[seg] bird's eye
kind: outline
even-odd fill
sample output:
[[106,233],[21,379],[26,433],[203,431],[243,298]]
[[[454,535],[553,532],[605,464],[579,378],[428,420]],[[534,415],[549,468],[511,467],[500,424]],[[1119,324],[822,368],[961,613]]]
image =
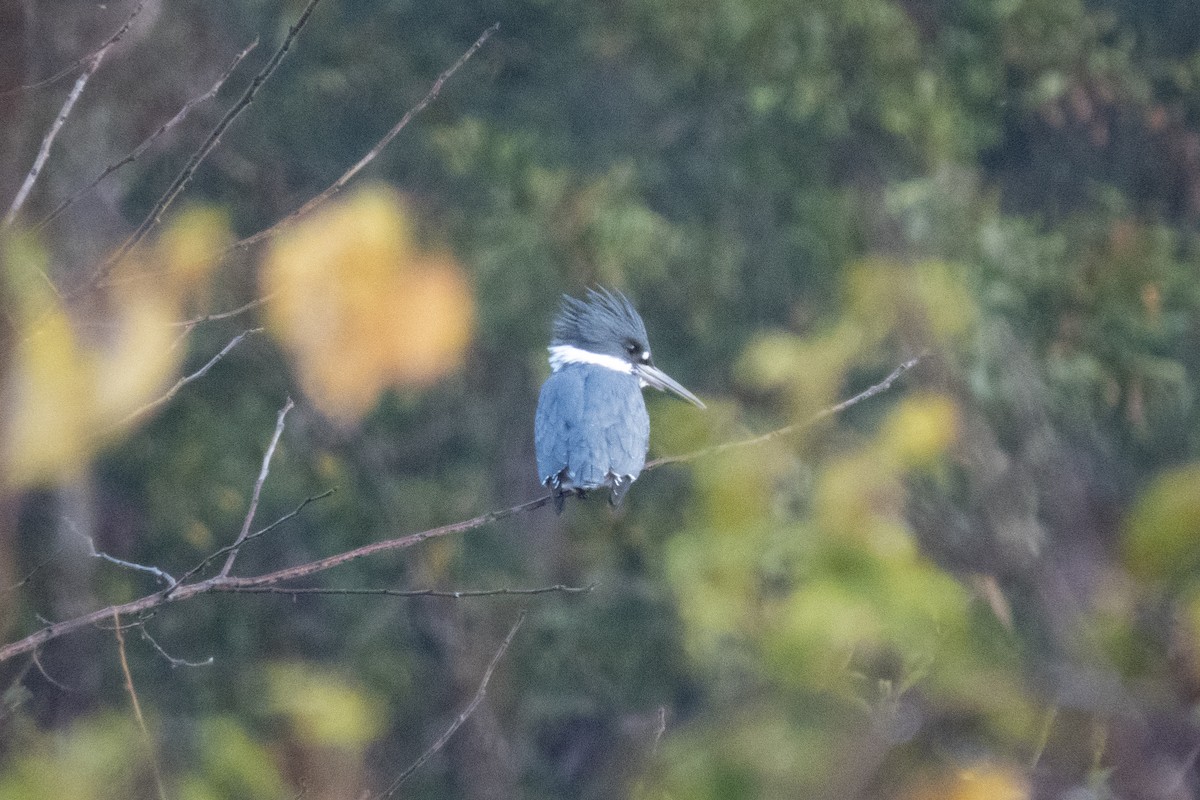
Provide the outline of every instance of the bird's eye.
[[636,343],[631,341],[627,343],[625,348],[628,353],[632,356],[636,356],[640,349]]

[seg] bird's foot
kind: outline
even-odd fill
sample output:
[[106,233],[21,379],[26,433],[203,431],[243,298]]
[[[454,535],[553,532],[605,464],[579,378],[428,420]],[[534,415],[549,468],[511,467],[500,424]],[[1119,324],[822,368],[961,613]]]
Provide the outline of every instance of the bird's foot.
[[587,491],[581,488],[574,487],[563,489],[552,489],[552,498],[554,507],[556,514],[561,515],[565,506],[565,501],[568,496],[574,495],[583,500],[587,499]]
[[633,480],[614,477],[612,482],[609,500],[611,506],[615,508],[619,508],[623,501],[625,495],[628,491],[632,484]]

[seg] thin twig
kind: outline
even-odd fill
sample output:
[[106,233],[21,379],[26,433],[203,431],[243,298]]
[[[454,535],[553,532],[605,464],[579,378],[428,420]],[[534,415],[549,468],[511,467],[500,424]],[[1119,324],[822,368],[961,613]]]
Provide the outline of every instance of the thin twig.
[[214,657],[210,656],[203,661],[194,662],[174,657],[167,653],[149,633],[146,629],[145,624],[139,625],[142,638],[150,644],[153,648],[163,659],[167,661],[172,668],[184,667],[195,668],[209,666],[216,662]]
[[527,611],[523,610],[520,614],[488,665],[473,698],[446,730],[418,759],[396,777],[387,790],[377,797],[382,798],[390,798],[407,778],[447,744],[449,740],[463,723],[469,718],[484,699],[487,687],[498,664],[506,652],[525,619]]
[[114,254],[91,277],[83,289],[89,289],[100,283],[107,275],[147,234],[160,220],[167,209],[190,182],[199,166],[218,144],[222,136],[239,115],[251,104],[260,89],[271,77],[292,46],[296,38],[306,25],[319,0],[309,0],[297,20],[289,29],[282,43],[263,68],[253,79],[242,95],[229,109],[154,206],[138,227]]
[[165,787],[158,762],[154,740],[150,734],[143,715],[137,693],[134,686],[131,672],[127,660],[123,633],[118,613],[114,610],[113,614],[115,635],[118,643],[119,660],[125,680],[125,686],[130,698],[136,721],[143,735],[160,800],[167,800]]
[[273,292],[229,311],[210,314],[175,323],[174,325],[185,328],[189,331],[196,326],[203,323],[225,319],[236,316],[259,307],[263,305],[273,297]]
[[659,707],[657,717],[658,719],[652,742],[651,755],[657,755],[658,749],[667,726],[667,709],[665,705]]
[[34,161],[21,186],[13,200],[3,221],[3,227],[11,226],[35,184],[48,158],[54,142],[92,75],[98,70],[106,50],[102,50],[89,63],[86,69],[80,74],[57,115],[44,137]]
[[561,584],[543,587],[526,589],[502,588],[486,590],[436,590],[432,589],[400,590],[381,588],[341,588],[307,587],[255,586],[232,589],[228,593],[269,594],[289,595],[350,596],[381,596],[410,598],[415,597],[432,597],[456,599],[503,596],[536,595],[552,593],[573,594],[589,593],[595,589],[597,584],[593,583],[582,587],[569,586]]
[[35,160],[10,206],[1,226],[6,228],[11,226],[37,180],[48,157],[52,146],[57,136],[90,78],[99,67],[106,50],[102,50],[90,61],[88,66],[78,78],[55,119],[43,139]]
[[32,653],[32,662],[42,676],[53,686],[64,692],[70,693],[75,691],[50,676],[41,663],[38,650]]
[[157,139],[178,125],[189,115],[193,108],[214,97],[242,61],[258,44],[258,38],[238,54],[228,68],[218,79],[208,91],[187,101],[173,117],[164,123],[154,132],[120,160],[109,165],[94,179],[65,199],[52,211],[34,226],[35,231],[40,230],[53,221],[87,192],[95,187],[116,171],[135,161],[148,150]]
[[1039,730],[1033,753],[1030,759],[1030,768],[1036,770],[1048,744],[1053,727],[1058,715],[1059,706],[1050,706],[1046,711]]
[[[141,628],[144,622],[140,619],[126,623],[113,623],[108,617],[103,617],[94,623],[94,627],[103,631],[111,631],[118,627],[122,630],[129,630]],[[113,607],[109,609],[111,613],[107,616],[110,617],[117,613],[124,614],[122,609]],[[146,614],[147,618],[152,615]]]
[[32,568],[21,578],[15,583],[0,589],[0,593],[6,593],[15,591],[30,582],[34,576],[60,556],[62,548],[61,542],[52,554],[46,557]]
[[124,568],[153,575],[157,580],[169,586],[175,585],[175,579],[165,571],[157,567],[124,560],[97,549],[94,540],[77,527],[74,521],[68,518],[64,520],[76,536],[86,542],[91,557],[100,559]]
[[[338,490],[332,488],[320,494],[306,498],[294,509],[268,525],[250,534],[240,543],[226,545],[210,554],[197,564],[182,575],[176,585],[183,584],[190,578],[201,571],[209,564],[230,552],[267,533],[289,520],[299,515],[307,505],[330,496]],[[168,593],[174,590],[174,585]]]
[[34,162],[12,202],[0,228],[11,226],[34,186],[48,158],[54,142],[92,75],[98,70],[108,50],[114,42],[110,41],[91,57],[85,69],[76,80],[57,116],[44,137]]
[[[0,647],[0,663],[37,649],[47,642],[101,622],[115,613],[124,615],[143,613],[170,603],[183,602],[206,594],[239,592],[251,587],[272,586],[323,572],[354,560],[384,552],[409,548],[430,539],[467,532],[506,518],[530,512],[549,504],[553,496],[546,494],[533,500],[483,514],[470,519],[407,535],[376,542],[309,562],[254,576],[243,577],[217,576],[193,583],[182,583],[166,591],[160,591],[128,602],[53,623],[44,622],[44,626],[21,639]],[[864,391],[815,415],[806,422],[788,426],[753,438],[716,446],[682,456],[662,459],[647,465],[647,469],[682,461],[687,461],[735,447],[748,446],[792,433],[800,428],[848,408],[891,387],[898,378],[920,361],[920,356],[902,364],[881,382]]]
[[808,428],[822,420],[838,414],[855,405],[888,390],[900,377],[919,364],[926,354],[922,353],[902,363],[881,381],[848,399],[821,410],[805,420],[759,435],[740,440],[715,445],[681,455],[661,457],[648,462],[644,468],[646,471],[669,464],[684,463],[730,450],[761,444],[771,440],[791,435]]
[[284,429],[286,415],[294,406],[293,400],[289,396],[278,414],[275,429],[268,447],[264,455],[260,472],[254,486],[250,503],[241,529],[219,573],[219,577],[223,578],[228,576],[233,566],[240,548],[249,535],[263,486],[268,475],[271,460]]
[[32,83],[17,86],[0,92],[0,97],[4,97],[24,91],[33,90],[57,82],[88,62],[120,40],[129,30],[134,20],[141,12],[145,3],[140,1],[118,30],[97,48],[88,54],[77,59],[67,66],[50,76]]
[[152,411],[169,402],[187,385],[205,376],[212,368],[217,363],[242,342],[248,335],[261,332],[263,328],[255,328],[244,331],[233,338],[215,355],[198,370],[178,380],[165,394],[135,410],[111,426],[113,428],[120,428],[141,416]]
[[444,85],[484,44],[501,27],[498,21],[482,33],[479,37],[459,58],[451,67],[441,73],[421,100],[406,112],[399,122],[392,128],[356,163],[332,184],[320,193],[309,200],[299,209],[267,228],[235,243],[230,249],[244,249],[272,235],[286,225],[306,215],[335,195],[364,168],[379,155],[388,144],[420,113],[439,95]]

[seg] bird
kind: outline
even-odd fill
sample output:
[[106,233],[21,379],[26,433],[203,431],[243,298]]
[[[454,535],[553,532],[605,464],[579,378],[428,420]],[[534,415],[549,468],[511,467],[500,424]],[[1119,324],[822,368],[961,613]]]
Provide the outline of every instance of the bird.
[[610,505],[617,508],[645,465],[650,427],[642,389],[647,386],[674,394],[702,409],[706,407],[700,399],[654,365],[644,322],[626,296],[619,291],[590,287],[584,299],[563,295],[561,307],[554,320],[552,340],[548,349],[551,373],[540,390],[534,425],[538,480],[551,491],[556,512],[561,514],[567,495],[574,494],[584,498],[589,490],[608,488]]

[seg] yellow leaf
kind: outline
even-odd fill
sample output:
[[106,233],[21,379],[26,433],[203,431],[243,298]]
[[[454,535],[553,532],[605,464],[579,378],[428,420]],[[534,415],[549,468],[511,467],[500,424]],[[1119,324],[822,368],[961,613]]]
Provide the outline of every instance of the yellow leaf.
[[175,295],[181,298],[206,287],[208,278],[230,238],[228,224],[224,214],[218,210],[210,207],[191,208],[181,213],[163,232],[154,249],[154,259],[165,270]]
[[471,293],[461,267],[450,256],[424,254],[415,249],[403,205],[393,192],[374,187],[312,214],[281,236],[268,255],[260,274],[264,292],[274,297],[267,309],[270,328],[292,356],[302,388],[325,413],[348,422],[362,418],[385,388],[426,385],[458,367],[470,339],[474,315]]
[[177,330],[170,325],[176,318],[177,308],[169,297],[145,290],[124,292],[114,315],[116,330],[105,347],[92,352],[93,369],[95,377],[91,412],[99,429],[107,429],[165,390],[167,381],[177,370],[184,354],[183,348],[176,347]]
[[961,276],[968,271],[961,265],[938,261],[927,261],[916,266],[915,273],[914,294],[923,306],[925,318],[930,330],[940,338],[947,340],[954,340],[966,334],[974,324],[977,311],[973,297]]
[[952,340],[968,332],[976,317],[976,307],[971,294],[961,277],[965,271],[961,266],[939,261],[927,261],[912,265],[885,259],[870,259],[855,265],[849,270],[846,284],[848,308],[863,334],[870,340],[877,341],[900,327],[933,334],[937,339]]
[[182,796],[186,798],[226,798],[231,797],[282,798],[287,796],[284,783],[268,748],[259,735],[253,735],[239,724],[239,720],[227,715],[200,719],[193,734],[199,754],[200,773],[190,776]]
[[156,398],[176,371],[185,351],[177,346],[178,329],[173,326],[189,294],[197,293],[227,238],[223,221],[212,212],[194,211],[168,226],[154,247],[136,249],[120,260],[106,285],[93,291],[83,319],[73,319],[49,282],[45,253],[29,235],[9,234],[0,243],[4,295],[11,303],[8,313],[13,325],[14,349],[0,382],[0,476],[17,487],[56,480],[83,467],[127,415]]
[[7,373],[3,395],[5,414],[3,437],[3,457],[6,479],[19,486],[46,480],[66,470],[83,466],[80,457],[90,439],[90,371],[64,312],[56,308],[42,315],[38,330],[20,339]]
[[943,775],[931,780],[926,780],[918,787],[901,796],[906,800],[1026,800],[1032,795],[1027,779],[1013,768],[1001,765],[984,763]]
[[464,276],[456,263],[449,256],[439,256],[432,259],[419,261],[398,281],[391,309],[392,337],[398,345],[393,351],[392,375],[398,383],[428,384],[458,365],[470,341],[473,324],[472,297]]

